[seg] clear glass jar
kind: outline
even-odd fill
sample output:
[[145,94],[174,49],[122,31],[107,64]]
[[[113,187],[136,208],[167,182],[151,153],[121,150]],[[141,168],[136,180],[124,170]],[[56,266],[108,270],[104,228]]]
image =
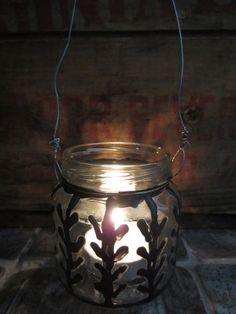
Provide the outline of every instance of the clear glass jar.
[[180,202],[177,191],[170,181],[171,175],[171,158],[162,148],[151,145],[132,143],[111,142],[82,145],[69,148],[64,151],[62,163],[62,181],[55,194],[55,206],[54,219],[58,234],[58,252],[57,256],[63,281],[70,291],[74,295],[86,301],[107,306],[125,306],[150,300],[161,292],[168,282],[173,272],[175,261],[175,254],[178,229],[178,218],[180,206]]

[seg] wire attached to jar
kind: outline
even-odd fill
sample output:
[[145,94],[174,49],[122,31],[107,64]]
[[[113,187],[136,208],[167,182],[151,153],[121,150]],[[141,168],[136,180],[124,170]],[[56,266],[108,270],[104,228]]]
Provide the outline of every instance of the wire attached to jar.
[[[66,45],[63,51],[56,68],[54,76],[54,92],[56,100],[56,120],[52,138],[49,144],[53,148],[54,152],[54,161],[55,159],[54,167],[55,175],[58,181],[62,171],[60,166],[57,160],[57,153],[61,148],[60,143],[60,139],[57,135],[59,127],[60,119],[60,96],[58,90],[58,75],[62,64],[69,47],[70,43],[74,20],[76,8],[77,0],[74,0],[73,6],[67,40]],[[182,95],[183,84],[184,66],[184,53],[183,40],[180,22],[175,0],[171,0],[174,9],[179,36],[180,50],[180,64],[180,79],[178,97],[179,115],[179,119],[182,131],[181,130],[182,137],[181,142],[177,151],[173,157],[172,163],[181,152],[182,156],[182,160],[179,171],[173,176],[175,176],[179,174],[183,168],[185,161],[186,154],[185,151],[189,144],[189,132],[184,122],[182,114],[180,110],[181,101]]]
[[183,80],[185,63],[184,56],[184,49],[182,32],[180,22],[178,11],[175,2],[175,0],[171,0],[175,14],[178,31],[179,35],[180,55],[180,78],[179,82],[178,99],[178,106],[179,110],[178,112],[180,125],[182,130],[181,131],[182,139],[181,137],[181,142],[177,151],[174,155],[172,159],[172,163],[174,161],[179,154],[180,152],[182,155],[182,159],[179,170],[173,176],[177,176],[182,170],[184,166],[186,157],[186,150],[189,145],[190,145],[189,138],[189,131],[184,122],[183,116],[180,109],[181,108],[181,104],[183,89]]
[[70,23],[66,45],[63,51],[56,68],[54,76],[54,92],[56,100],[56,120],[52,139],[49,143],[52,148],[53,148],[54,152],[54,161],[55,159],[54,169],[55,175],[58,181],[59,181],[59,177],[61,174],[61,168],[57,160],[57,154],[58,152],[61,148],[60,143],[60,139],[57,135],[59,127],[60,119],[60,97],[58,89],[58,75],[62,64],[68,50],[70,44],[72,31],[73,27],[76,8],[77,0],[74,0],[74,2],[71,16]]

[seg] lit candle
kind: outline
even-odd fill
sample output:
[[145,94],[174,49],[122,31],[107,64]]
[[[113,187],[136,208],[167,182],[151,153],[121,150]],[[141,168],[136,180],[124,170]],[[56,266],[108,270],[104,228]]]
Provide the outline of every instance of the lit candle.
[[101,190],[114,193],[123,191],[135,191],[135,184],[129,180],[127,178],[131,175],[126,171],[122,171],[121,166],[117,165],[113,165],[111,171],[105,171],[103,175],[101,187]]
[[[111,219],[115,229],[117,229],[120,225],[125,224],[128,226],[129,230],[120,240],[115,242],[114,249],[116,251],[121,247],[126,245],[129,249],[129,253],[121,260],[117,263],[129,263],[137,261],[142,258],[137,254],[137,248],[144,246],[148,251],[148,244],[145,240],[143,236],[137,226],[137,221],[130,221],[126,215],[128,208],[121,208],[117,207],[112,209]],[[118,165],[114,165],[111,171],[104,172],[103,181],[102,179],[101,189],[108,192],[135,191],[135,184],[126,179],[130,176],[126,171],[122,171],[121,167]],[[100,246],[101,241],[97,239],[95,232],[93,228],[92,228],[86,233],[85,238],[86,239],[85,250],[95,259],[99,259],[90,245],[92,241]]]
[[159,294],[166,285],[172,274],[175,257],[178,224],[177,220],[180,200],[174,188],[169,180],[171,173],[170,169],[171,165],[170,156],[166,153],[153,146],[131,143],[97,143],[73,147],[63,156],[63,180],[57,193],[56,202],[55,221],[58,232],[58,259],[61,266],[63,281],[67,283],[70,290],[75,296],[93,303],[116,307],[137,304],[146,301]]
[[[129,229],[128,233],[125,234],[122,239],[115,243],[114,250],[117,251],[121,247],[126,245],[129,249],[129,253],[121,260],[117,263],[129,263],[137,261],[142,258],[137,254],[137,249],[143,246],[148,250],[148,244],[145,240],[143,236],[137,226],[137,222],[131,222],[126,220],[125,214],[123,208],[114,208],[112,212],[112,221],[116,230],[121,224],[127,224]],[[99,259],[93,250],[90,245],[92,241],[100,245],[101,242],[96,237],[94,229],[92,228],[86,233],[85,238],[86,240],[85,249],[93,259]]]

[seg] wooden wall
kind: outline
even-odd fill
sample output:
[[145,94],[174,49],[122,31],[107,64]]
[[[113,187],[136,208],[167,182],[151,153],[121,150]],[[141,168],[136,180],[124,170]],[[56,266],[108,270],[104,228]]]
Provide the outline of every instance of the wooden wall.
[[[177,31],[170,0],[79,0],[72,42],[59,77],[60,91],[62,98],[61,136],[63,148],[80,143],[109,140],[134,141],[164,145],[173,154],[179,143],[179,131],[176,113],[176,96],[178,85],[179,57]],[[51,151],[48,144],[51,135],[55,117],[55,103],[52,86],[55,67],[64,46],[72,0],[14,0],[8,1],[0,0],[0,139],[1,143],[0,158],[0,208],[1,212],[22,211],[37,211],[48,212],[50,208],[50,192],[55,182],[51,165]],[[234,0],[176,0],[180,13],[184,36],[186,70],[184,80],[184,96],[182,107],[185,119],[191,131],[191,143],[184,170],[175,180],[184,198],[184,212],[211,213],[235,213],[236,195],[236,165],[235,161],[236,141],[236,84],[235,80],[236,66],[236,4]]]

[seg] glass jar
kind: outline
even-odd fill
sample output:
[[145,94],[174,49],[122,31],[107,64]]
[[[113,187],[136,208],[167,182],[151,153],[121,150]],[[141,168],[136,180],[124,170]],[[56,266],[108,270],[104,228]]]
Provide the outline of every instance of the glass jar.
[[180,207],[180,200],[177,192],[171,181],[171,158],[162,148],[151,145],[129,143],[109,142],[74,146],[64,151],[62,162],[62,177],[54,195],[55,201],[54,219],[58,236],[57,246],[58,250],[57,257],[62,279],[72,294],[85,301],[111,307],[132,305],[150,300],[161,292],[168,282],[174,270],[175,260],[176,243],[178,232],[178,218]]

